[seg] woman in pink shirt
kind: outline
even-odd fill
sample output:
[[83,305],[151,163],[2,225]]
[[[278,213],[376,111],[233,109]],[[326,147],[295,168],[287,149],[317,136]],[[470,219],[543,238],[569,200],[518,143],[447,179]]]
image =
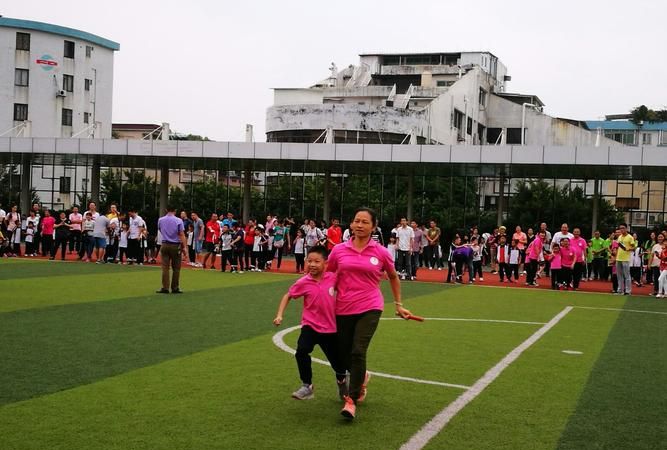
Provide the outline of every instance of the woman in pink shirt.
[[571,287],[572,279],[572,274],[576,261],[576,252],[571,247],[569,238],[564,238],[560,240],[561,268],[561,280],[563,288],[566,290]]
[[526,253],[526,259],[525,263],[527,268],[527,274],[526,285],[538,286],[536,279],[540,257],[543,251],[543,243],[546,238],[546,232],[541,230],[528,247]]
[[42,252],[42,256],[50,255],[52,249],[53,243],[55,220],[55,218],[51,216],[50,210],[46,209],[44,211],[44,217],[41,221],[42,227],[41,232]]
[[342,366],[350,372],[349,394],[344,399],[344,404],[341,414],[347,418],[354,419],[356,412],[356,404],[363,402],[366,396],[369,374],[366,370],[366,354],[384,308],[384,300],[379,286],[384,274],[388,276],[392,291],[397,315],[407,319],[411,314],[401,303],[400,281],[394,267],[394,262],[387,249],[371,239],[371,234],[377,225],[377,215],[372,209],[360,208],[355,213],[351,226],[354,237],[345,243],[334,247],[328,259],[327,270],[337,274],[336,318],[339,349]]
[[582,277],[586,268],[586,252],[588,245],[585,239],[581,237],[581,230],[576,226],[573,230],[573,237],[570,242],[571,249],[575,252],[576,258],[575,264],[573,270],[573,285],[574,291],[578,289]]
[[522,231],[521,226],[516,225],[515,232],[513,235],[513,240],[519,241],[517,247],[519,249],[520,255],[519,272],[526,274],[524,263],[526,254],[526,247],[528,240],[527,235]]

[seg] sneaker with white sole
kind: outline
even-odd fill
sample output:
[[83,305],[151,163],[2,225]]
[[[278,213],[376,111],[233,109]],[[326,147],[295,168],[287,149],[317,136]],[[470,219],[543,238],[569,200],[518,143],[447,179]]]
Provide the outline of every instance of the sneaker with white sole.
[[367,394],[367,386],[371,377],[371,376],[370,372],[366,371],[363,383],[362,383],[359,396],[357,400],[357,403],[361,403],[364,401]]
[[308,400],[314,398],[313,384],[302,384],[302,386],[296,391],[292,393],[292,397],[299,400]]

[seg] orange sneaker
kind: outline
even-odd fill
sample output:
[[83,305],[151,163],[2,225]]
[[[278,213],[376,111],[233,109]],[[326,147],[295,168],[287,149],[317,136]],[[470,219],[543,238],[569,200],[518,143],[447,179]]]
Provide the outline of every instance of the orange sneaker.
[[364,401],[367,394],[367,386],[371,376],[370,372],[366,371],[365,375],[364,380],[361,387],[360,394],[357,400],[357,403],[361,403]]
[[354,402],[349,396],[345,396],[344,399],[344,403],[343,407],[340,412],[342,416],[343,416],[349,419],[354,419],[355,417],[356,410],[356,406]]

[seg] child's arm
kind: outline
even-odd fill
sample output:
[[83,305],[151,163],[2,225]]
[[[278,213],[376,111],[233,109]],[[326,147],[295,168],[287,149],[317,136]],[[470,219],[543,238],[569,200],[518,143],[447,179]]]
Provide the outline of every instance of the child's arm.
[[290,298],[289,294],[287,292],[282,298],[280,302],[276,316],[273,321],[274,326],[280,326],[282,322],[283,318],[283,314],[289,302]]

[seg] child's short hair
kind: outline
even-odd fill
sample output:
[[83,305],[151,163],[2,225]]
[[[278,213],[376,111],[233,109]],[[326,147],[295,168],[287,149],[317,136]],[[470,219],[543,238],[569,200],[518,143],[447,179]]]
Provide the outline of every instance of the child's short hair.
[[518,246],[519,241],[517,239],[513,239],[512,242],[512,244],[517,244]]
[[34,222],[29,222],[27,226],[30,227],[28,228],[34,227]]
[[314,246],[308,250],[308,254],[315,253],[321,255],[324,260],[328,259],[327,258],[327,250],[324,246],[320,245],[315,245],[317,246]]
[[554,243],[552,248],[554,249],[558,248],[559,250],[560,246],[558,243]]

